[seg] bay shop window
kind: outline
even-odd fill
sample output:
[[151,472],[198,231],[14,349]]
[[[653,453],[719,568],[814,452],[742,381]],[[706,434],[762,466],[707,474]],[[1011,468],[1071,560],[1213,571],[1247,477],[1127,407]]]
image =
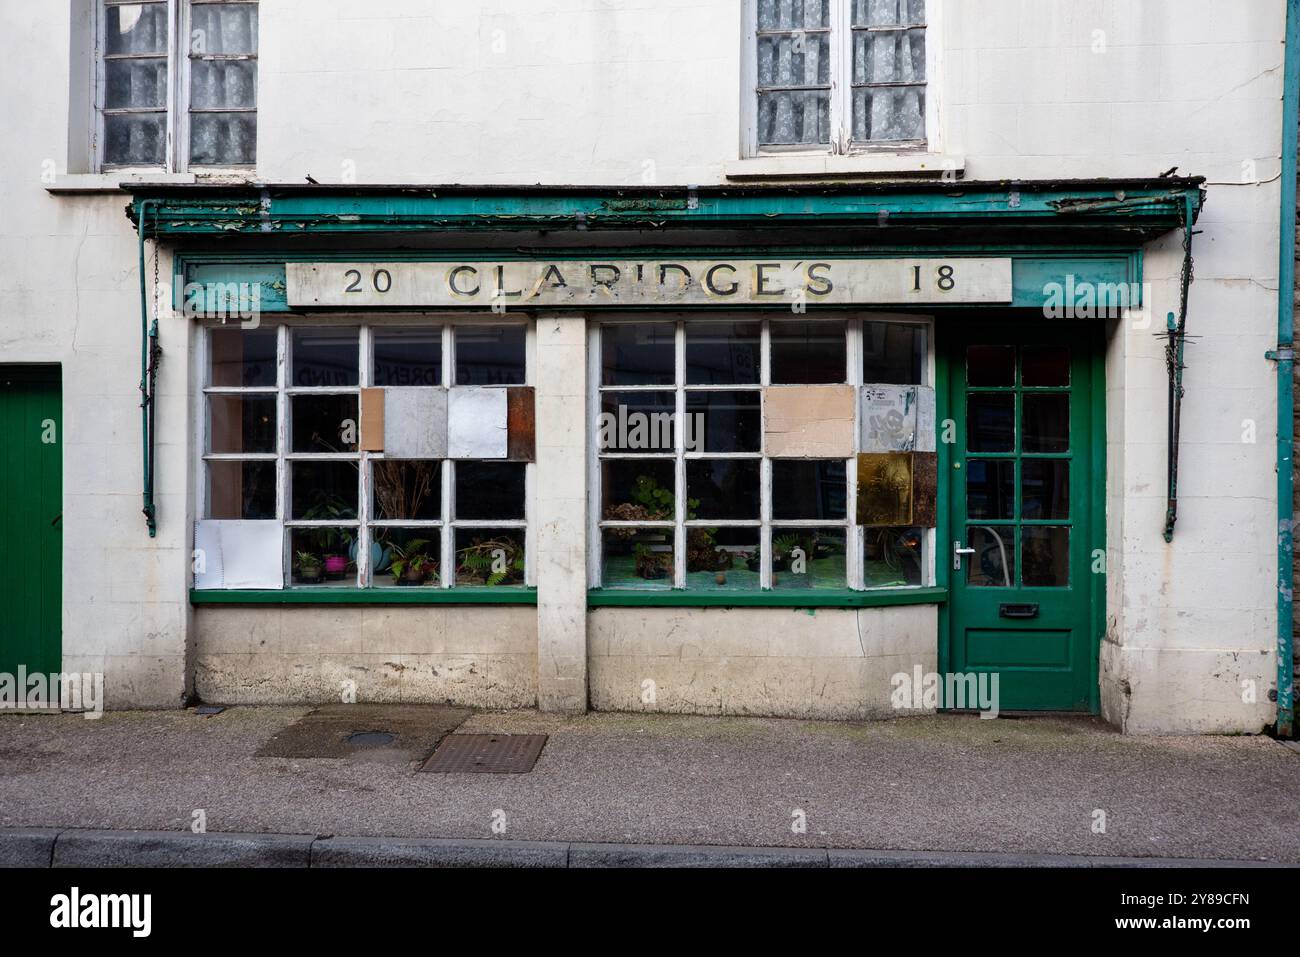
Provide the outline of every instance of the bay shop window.
[[[637,319],[602,323],[591,335],[596,387],[590,411],[598,450],[593,475],[593,586],[611,589],[731,591],[908,587],[931,582],[932,520],[921,520],[933,507],[933,399],[929,325],[925,321],[797,318]],[[931,502],[913,502],[914,462],[928,455]]]
[[411,325],[397,323],[216,327],[205,330],[201,481],[196,542],[195,587],[439,588],[523,586],[529,582],[527,507],[533,444],[532,392],[528,385],[528,327],[523,323],[472,321]]

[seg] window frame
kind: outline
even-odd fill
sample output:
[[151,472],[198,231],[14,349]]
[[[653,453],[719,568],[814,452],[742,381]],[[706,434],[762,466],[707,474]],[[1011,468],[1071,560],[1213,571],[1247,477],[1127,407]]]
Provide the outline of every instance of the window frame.
[[[920,385],[934,387],[936,380],[935,323],[931,316],[864,312],[834,313],[795,317],[802,322],[845,322],[847,377],[841,381],[855,389],[853,454],[846,461],[846,514],[842,520],[772,518],[772,458],[767,456],[762,428],[758,453],[689,452],[684,449],[686,397],[689,392],[756,391],[761,395],[771,384],[771,322],[789,319],[787,315],[768,313],[645,313],[593,316],[588,327],[588,497],[588,587],[616,595],[686,596],[704,594],[733,597],[742,602],[749,596],[786,594],[773,586],[772,540],[774,528],[846,528],[846,589],[867,594],[934,587],[937,529],[922,530],[921,580],[917,585],[868,587],[865,583],[865,529],[857,523],[857,453],[860,447],[861,388],[864,384],[863,330],[865,322],[888,321],[923,329],[925,337],[925,350]],[[690,385],[686,383],[685,329],[692,322],[728,321],[761,323],[759,376],[756,383]],[[759,529],[760,581],[758,589],[689,590],[686,586],[686,532],[693,527],[746,527]],[[673,453],[607,455],[600,449],[600,418],[604,393],[673,392],[675,412]],[[738,459],[760,460],[759,520],[686,519],[686,463],[693,459]],[[674,381],[672,385],[604,385],[601,333],[607,324],[674,323]],[[617,459],[674,461],[674,519],[655,521],[611,521],[602,517],[602,462]],[[605,528],[670,528],[673,533],[673,571],[671,587],[652,591],[603,585],[603,533]]]
[[[477,586],[455,584],[455,534],[458,529],[521,529],[524,537],[524,588],[535,587],[535,529],[532,520],[536,462],[518,462],[524,469],[524,518],[484,520],[456,518],[454,505],[456,460],[449,457],[428,460],[441,462],[439,518],[435,519],[377,519],[373,515],[372,462],[385,460],[385,453],[363,451],[331,453],[292,452],[290,405],[294,395],[358,395],[358,414],[361,390],[373,387],[374,332],[439,327],[442,336],[441,381],[437,386],[405,386],[401,388],[454,388],[456,328],[479,326],[522,326],[525,330],[525,386],[532,387],[535,362],[535,323],[526,317],[458,315],[360,315],[314,316],[260,323],[259,327],[276,329],[276,386],[211,386],[211,331],[240,327],[211,320],[202,322],[196,350],[198,383],[194,422],[196,475],[195,520],[206,521],[209,508],[207,462],[256,460],[276,462],[276,517],[259,521],[275,521],[282,530],[281,568],[284,591],[383,594],[392,590],[386,583],[377,584],[369,562],[372,537],[375,528],[427,528],[439,530],[439,582],[421,589],[427,592],[465,591]],[[275,394],[277,410],[275,453],[209,453],[209,395]],[[358,463],[358,518],[349,520],[308,520],[291,518],[292,482],[291,464],[296,461],[345,461]],[[290,384],[293,329],[358,329],[358,383],[354,386],[295,386]],[[322,586],[293,583],[292,534],[295,528],[342,527],[357,529],[357,578],[346,584]],[[518,592],[521,586],[497,586],[504,593]]]
[[852,126],[852,0],[830,0],[830,142],[823,144],[760,144],[758,140],[757,23],[759,0],[742,0],[741,157],[746,159],[783,157],[899,155],[941,153],[940,107],[943,0],[926,0],[925,45],[926,52],[925,107],[925,137],[919,140],[885,141],[854,140]]
[[[115,173],[159,171],[166,173],[185,173],[197,170],[214,173],[253,171],[256,167],[256,147],[253,164],[193,164],[190,159],[191,103],[190,90],[192,56],[190,46],[193,5],[240,4],[259,7],[258,51],[251,54],[202,54],[198,59],[243,60],[259,61],[260,56],[260,0],[159,0],[167,5],[168,38],[167,49],[162,55],[167,64],[167,95],[163,111],[165,140],[163,164],[110,163],[106,160],[105,115],[135,112],[160,112],[156,110],[135,110],[106,107],[107,65],[110,59],[130,58],[107,53],[108,12],[111,7],[129,6],[150,0],[96,0],[93,21],[94,88],[90,103],[92,139],[90,169],[95,173]],[[260,107],[255,93],[255,105],[250,108],[227,108],[197,112],[241,112],[258,114]]]

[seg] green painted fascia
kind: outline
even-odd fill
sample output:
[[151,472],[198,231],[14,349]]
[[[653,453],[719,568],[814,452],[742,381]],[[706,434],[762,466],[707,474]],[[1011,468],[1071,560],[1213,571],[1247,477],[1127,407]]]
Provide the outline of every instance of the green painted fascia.
[[745,593],[704,592],[683,590],[645,591],[606,589],[588,590],[588,607],[699,607],[846,608],[925,604],[941,604],[947,600],[947,588],[925,587],[857,591],[845,589],[810,590],[799,594],[777,591]]
[[349,605],[408,605],[481,604],[537,605],[536,589],[506,588],[423,588],[387,589],[319,588],[306,587],[289,589],[190,590],[190,602],[194,605],[257,605],[266,604]]
[[[1159,234],[1181,225],[1189,199],[1197,213],[1204,201],[1200,177],[1158,180],[903,183],[854,186],[664,188],[655,190],[608,187],[578,188],[404,187],[278,186],[250,187],[133,185],[129,216],[150,236],[257,234],[279,235],[627,228],[642,229],[729,227],[778,228],[820,226],[950,226],[961,223],[1052,224],[1059,227],[1111,225],[1124,230]],[[148,203],[148,215],[140,214],[142,200]]]

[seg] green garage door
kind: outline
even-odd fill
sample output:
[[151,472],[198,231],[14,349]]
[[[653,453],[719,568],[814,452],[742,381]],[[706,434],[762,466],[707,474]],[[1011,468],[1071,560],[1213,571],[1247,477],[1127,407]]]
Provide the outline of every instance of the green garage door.
[[21,665],[31,672],[55,673],[61,670],[62,475],[61,372],[57,366],[0,366],[0,527],[5,545],[0,551],[0,672],[15,674]]

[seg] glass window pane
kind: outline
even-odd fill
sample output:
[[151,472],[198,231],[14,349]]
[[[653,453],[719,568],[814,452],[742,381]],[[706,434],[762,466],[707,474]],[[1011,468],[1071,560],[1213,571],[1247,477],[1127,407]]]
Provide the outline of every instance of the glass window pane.
[[668,589],[673,586],[673,554],[674,532],[672,528],[604,528],[602,532],[602,587],[609,588],[651,590]]
[[758,114],[757,119],[758,140],[761,145],[821,144],[830,143],[829,91],[773,91],[760,93],[757,97]]
[[1057,526],[1033,526],[1021,528],[1023,585],[1027,587],[1066,587],[1069,583],[1069,528]]
[[670,521],[674,519],[675,497],[675,465],[671,459],[638,460],[606,459],[601,462],[602,480],[602,519],[610,521]]
[[290,398],[291,430],[291,451],[305,453],[344,453],[357,451],[358,415],[358,396],[354,394],[324,394],[306,395],[298,394]]
[[761,452],[761,397],[759,392],[724,391],[720,392],[689,392],[686,396],[686,425],[684,441],[687,452]]
[[962,556],[966,572],[967,585],[977,587],[1012,587],[1015,582],[1015,551],[1014,526],[970,526],[967,531],[966,547],[974,548],[974,554]]
[[239,395],[210,395],[208,399],[209,415],[207,451],[215,453],[275,453],[277,438],[276,396],[269,394],[243,394]]
[[358,331],[354,328],[297,328],[292,331],[292,373],[289,385],[297,387],[327,387],[354,386],[358,384]]
[[142,166],[161,166],[165,159],[165,113],[148,113],[144,114],[117,114],[104,116],[105,162],[111,165]]
[[846,381],[846,323],[839,322],[773,320],[770,324],[771,354],[771,380],[773,384],[804,384],[841,383]]
[[855,139],[876,142],[925,140],[925,87],[894,88],[890,87],[853,89],[853,134]]
[[760,549],[760,529],[756,527],[703,528],[693,527],[687,530],[686,560],[687,564],[686,589],[705,591],[728,590],[758,590],[761,586],[759,559]]
[[373,518],[381,520],[413,519],[433,521],[441,519],[442,462],[435,460],[413,460],[383,459],[372,461],[372,474]]
[[1063,346],[1027,346],[1022,349],[1022,384],[1026,386],[1036,386],[1061,387],[1070,385],[1070,348]]
[[760,30],[787,30],[812,27],[826,27],[829,23],[829,14],[830,0],[757,0],[757,22]]
[[406,528],[380,527],[372,529],[371,556],[371,583],[377,587],[426,587],[440,585],[441,530],[437,528]]
[[969,393],[967,397],[967,447],[969,452],[1013,452],[1015,435],[1014,424],[1015,395],[997,393],[991,394]]
[[254,165],[256,158],[256,112],[216,113],[193,112],[190,116],[191,134],[190,141],[190,165],[217,166],[240,165]]
[[524,325],[480,326],[475,324],[454,327],[455,359],[455,383],[459,385],[523,385],[526,381],[526,331]]
[[350,461],[293,461],[289,463],[292,493],[291,497],[290,518],[295,519],[326,521],[355,519],[357,515],[359,470],[358,463]]
[[163,59],[134,59],[105,60],[105,81],[104,104],[105,108],[165,108],[167,97],[167,61]]
[[272,461],[225,461],[207,462],[208,489],[205,519],[266,520],[276,518],[276,463]]
[[1032,520],[1065,519],[1070,518],[1069,487],[1069,460],[1024,459],[1021,464],[1022,474],[1022,518]]
[[847,532],[845,528],[788,528],[774,527],[772,531],[772,588],[785,590],[802,589],[842,589],[847,587],[846,554]]
[[688,510],[688,517],[704,520],[757,520],[760,516],[759,483],[760,479],[760,464],[758,459],[717,459],[707,460],[693,459],[686,463]]
[[858,30],[853,31],[853,84],[922,82],[926,79],[925,40],[925,29],[916,29],[907,31],[881,32]]
[[967,461],[967,517],[974,519],[997,520],[1009,520],[1014,518],[1014,488],[1015,460],[976,460]]
[[924,327],[902,323],[882,321],[865,321],[863,325],[863,382],[867,384],[923,384],[926,357],[926,331]]
[[168,5],[165,1],[117,5],[106,8],[106,28],[105,49],[108,54],[131,54],[166,53],[168,45]]
[[195,59],[190,62],[190,107],[196,110],[236,108],[254,108],[257,103],[257,62],[250,60],[203,60]]
[[525,530],[516,528],[506,529],[459,528],[455,532],[456,568],[455,585],[479,587],[522,586],[525,581]]
[[758,384],[760,377],[761,325],[755,322],[734,323],[730,322],[690,322],[685,323],[686,384]]
[[675,395],[671,392],[605,392],[601,394],[601,418],[598,424],[598,437],[601,452],[621,452],[631,454],[672,454],[675,450]]
[[662,323],[630,323],[608,324],[601,327],[602,383],[606,385],[672,385],[675,381],[675,324]]
[[455,518],[470,520],[522,520],[525,516],[525,463],[466,460],[457,462],[455,468]]
[[968,347],[966,360],[968,385],[975,387],[1009,387],[1015,385],[1015,347],[976,345]]
[[802,86],[827,85],[830,81],[830,33],[822,32],[758,36],[757,41],[757,80],[759,86]]
[[847,490],[846,463],[842,460],[772,460],[772,518],[779,520],[833,520],[847,518]]
[[274,329],[245,330],[226,328],[211,330],[209,334],[210,354],[210,384],[215,387],[274,387],[277,383],[276,369],[277,361],[277,335]]
[[1070,418],[1068,393],[1052,394],[1028,394],[1023,396],[1023,452],[1061,453],[1069,451],[1069,434]]
[[924,540],[924,530],[916,528],[886,528],[864,528],[864,585],[868,588],[897,587],[918,585],[922,584],[922,544]]
[[349,588],[358,586],[356,555],[357,529],[349,527],[290,528],[290,554],[291,572],[290,585],[321,585]]
[[193,4],[191,10],[191,54],[256,54],[258,47],[258,5],[227,3],[223,4]]
[[434,326],[429,328],[393,330],[376,330],[372,333],[373,347],[373,384],[378,387],[435,386],[442,383],[442,327]]

